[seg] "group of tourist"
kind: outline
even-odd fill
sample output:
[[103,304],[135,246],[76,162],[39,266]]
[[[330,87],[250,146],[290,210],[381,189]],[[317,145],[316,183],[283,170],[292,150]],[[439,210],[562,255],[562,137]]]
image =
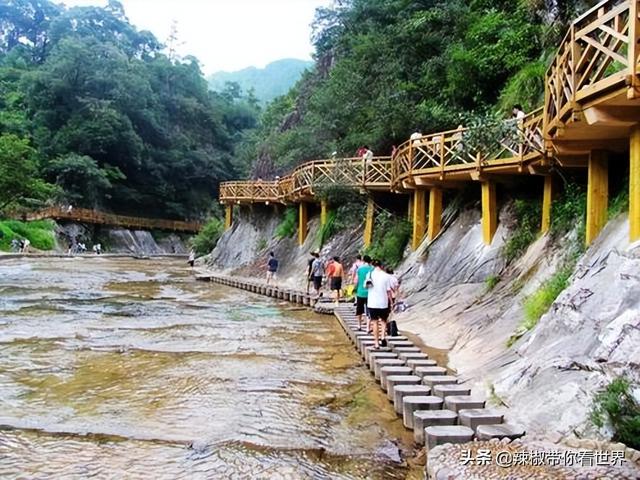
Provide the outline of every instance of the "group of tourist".
[[[70,255],[79,254],[83,254],[87,252],[87,245],[83,242],[70,242],[68,246],[67,254]],[[97,255],[102,255],[102,247],[101,243],[95,243],[92,248],[93,253]]]
[[[400,282],[391,268],[384,268],[383,263],[379,260],[359,255],[346,273],[340,257],[336,256],[330,258],[325,262],[318,252],[311,252],[311,257],[308,262],[306,274],[307,282],[307,294],[312,286],[317,298],[322,297],[323,285],[327,285],[334,296],[334,300],[337,305],[343,297],[355,297],[356,311],[360,331],[364,328],[366,319],[366,331],[373,334],[376,348],[384,345],[384,339],[386,335],[397,335],[397,327],[394,321],[390,321],[390,315],[398,303]],[[279,263],[275,256],[274,252],[270,252],[266,265],[266,280],[268,285],[275,281]],[[349,284],[343,289],[344,280]]]
[[11,250],[16,253],[27,253],[29,252],[29,248],[31,243],[29,239],[26,238],[22,239],[18,239],[14,238],[11,242]]

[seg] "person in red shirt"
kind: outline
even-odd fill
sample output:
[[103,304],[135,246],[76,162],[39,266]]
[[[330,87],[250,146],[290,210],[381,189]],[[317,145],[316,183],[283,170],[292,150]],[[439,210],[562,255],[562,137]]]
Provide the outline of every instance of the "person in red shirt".
[[344,269],[340,261],[339,257],[335,256],[332,260],[327,267],[326,273],[327,277],[330,281],[330,289],[335,292],[335,299],[336,305],[339,304],[342,286],[342,282],[344,274]]

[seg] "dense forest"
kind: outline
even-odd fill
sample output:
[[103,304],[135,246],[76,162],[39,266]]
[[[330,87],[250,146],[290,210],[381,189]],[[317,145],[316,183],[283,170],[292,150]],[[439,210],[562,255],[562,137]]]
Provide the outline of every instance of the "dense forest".
[[147,31],[138,31],[128,20],[120,2],[111,0],[105,8],[91,7],[65,8],[47,0],[5,0],[0,3],[0,210],[39,206],[48,201],[136,214],[181,218],[199,218],[211,210],[219,181],[236,177],[242,170],[234,159],[235,148],[249,129],[255,127],[259,110],[256,99],[244,96],[234,85],[219,94],[211,92],[195,58],[174,58],[154,35]]
[[577,0],[337,0],[332,7],[318,9],[313,26],[317,68],[308,74],[286,95],[272,102],[263,115],[260,127],[251,134],[241,148],[242,164],[253,164],[253,169],[244,173],[265,178],[284,172],[302,161],[314,158],[326,158],[334,151],[343,156],[353,156],[358,146],[369,145],[376,154],[389,155],[392,147],[406,140],[415,128],[427,133],[455,127],[460,124],[469,125],[497,116],[507,116],[515,103],[522,104],[526,112],[542,105],[544,72],[569,24],[577,14],[596,2]]

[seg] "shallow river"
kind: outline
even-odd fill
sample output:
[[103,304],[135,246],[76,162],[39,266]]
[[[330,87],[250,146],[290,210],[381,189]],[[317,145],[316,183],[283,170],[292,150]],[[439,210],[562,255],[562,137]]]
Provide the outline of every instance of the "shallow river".
[[182,261],[88,258],[76,259],[0,260],[0,478],[419,478],[419,468],[408,468],[393,462],[390,440],[406,451],[411,439],[334,319],[296,310],[267,298],[216,285],[196,282]]

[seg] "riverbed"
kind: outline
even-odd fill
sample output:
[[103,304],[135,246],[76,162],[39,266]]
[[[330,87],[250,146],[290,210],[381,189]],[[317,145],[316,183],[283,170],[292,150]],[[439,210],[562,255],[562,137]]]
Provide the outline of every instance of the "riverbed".
[[411,453],[411,439],[386,398],[360,361],[334,318],[296,310],[267,298],[212,284],[196,282],[185,261],[89,258],[13,259],[0,263],[0,478],[356,478],[419,478],[421,470],[396,457],[399,448],[404,456]]

